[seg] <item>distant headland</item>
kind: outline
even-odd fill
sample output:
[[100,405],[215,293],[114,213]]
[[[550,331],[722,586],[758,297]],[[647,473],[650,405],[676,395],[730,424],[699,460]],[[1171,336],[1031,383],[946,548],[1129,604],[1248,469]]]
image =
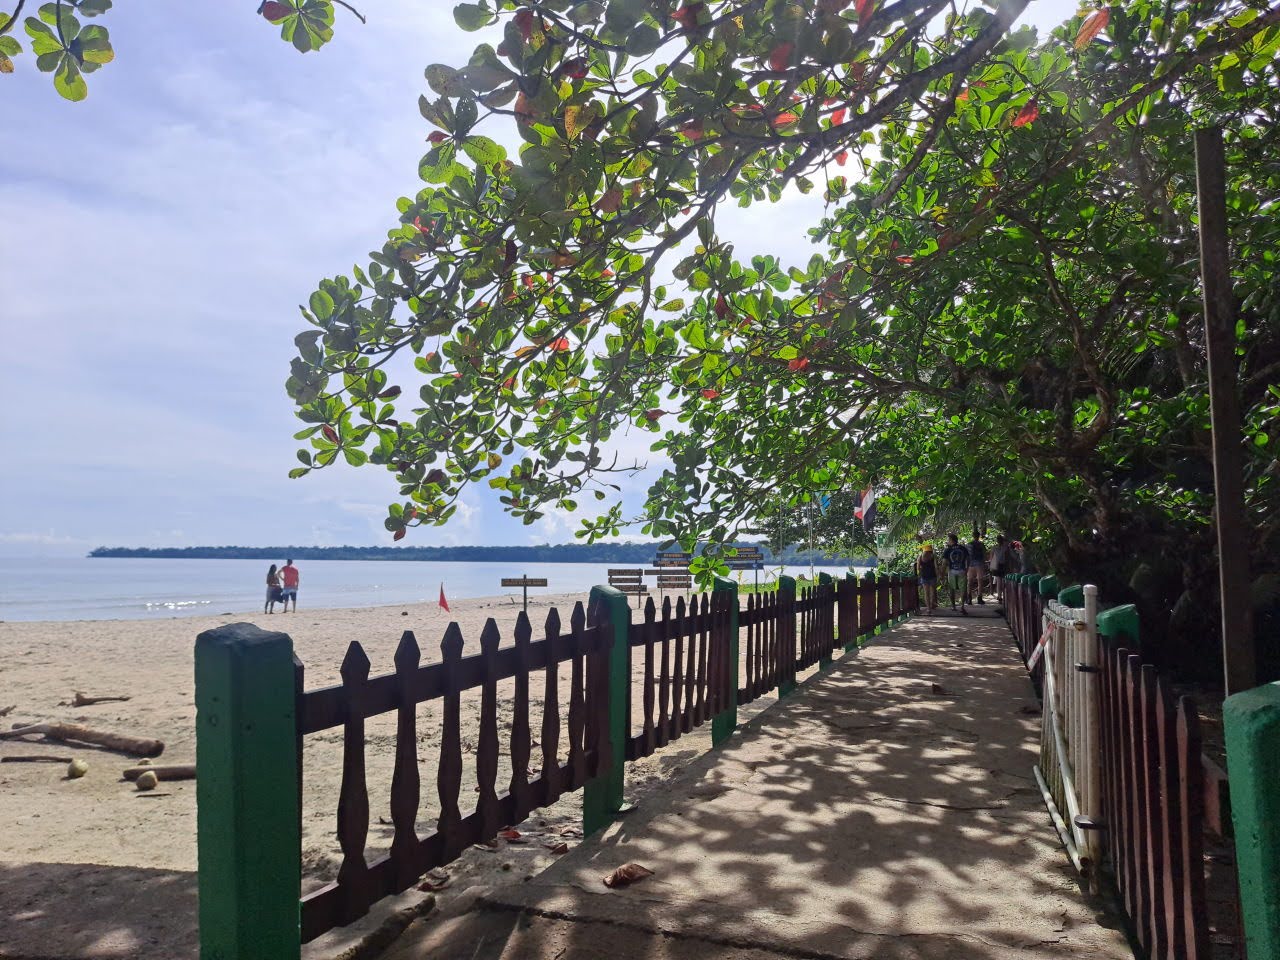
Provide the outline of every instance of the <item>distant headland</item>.
[[[536,545],[395,547],[363,546],[275,546],[267,547],[221,546],[165,547],[152,548],[98,547],[87,554],[91,558],[202,559],[247,559],[275,561],[285,558],[300,560],[340,560],[557,563],[612,563],[645,564],[653,562],[657,551],[674,549],[669,543],[651,542],[647,543],[549,544]],[[768,563],[875,566],[875,559],[867,557],[852,558],[815,553],[788,548],[779,562],[764,544],[741,543],[737,546],[759,546]]]

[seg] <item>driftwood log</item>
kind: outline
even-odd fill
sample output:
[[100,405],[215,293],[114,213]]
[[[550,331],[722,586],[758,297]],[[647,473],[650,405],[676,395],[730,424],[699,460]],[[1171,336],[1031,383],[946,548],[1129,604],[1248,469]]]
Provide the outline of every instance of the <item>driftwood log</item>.
[[90,696],[82,692],[77,690],[74,695],[69,705],[73,707],[79,707],[93,705],[106,702],[122,702],[130,700],[131,696],[121,695]]
[[12,756],[0,757],[0,763],[39,762],[60,763],[65,764],[71,762],[73,758],[69,757],[49,755],[20,755]]
[[130,767],[124,770],[122,775],[125,780],[134,781],[145,772],[153,772],[160,781],[196,779],[196,767],[193,763],[184,765],[150,765]]
[[131,755],[152,757],[161,755],[165,746],[162,740],[137,737],[92,729],[84,725],[64,722],[51,722],[19,726],[7,731],[0,732],[0,739],[15,739],[38,735],[61,742],[74,742],[90,744]]
[[14,711],[16,708],[16,704],[1,708],[0,709],[0,717],[3,717]]

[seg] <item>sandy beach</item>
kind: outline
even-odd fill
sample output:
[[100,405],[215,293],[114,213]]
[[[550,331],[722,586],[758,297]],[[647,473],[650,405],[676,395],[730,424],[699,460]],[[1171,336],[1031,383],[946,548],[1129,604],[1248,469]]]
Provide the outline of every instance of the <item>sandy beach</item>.
[[[484,621],[494,617],[507,646],[520,608],[518,599],[497,597],[457,600],[448,614],[433,604],[309,611],[304,605],[297,613],[266,615],[244,613],[147,621],[0,622],[0,709],[13,705],[4,727],[39,721],[74,721],[102,729],[162,739],[167,747],[158,762],[176,764],[195,762],[193,648],[197,633],[225,623],[246,622],[289,633],[305,669],[307,690],[339,682],[339,666],[350,642],[358,639],[372,663],[372,675],[391,671],[393,653],[404,630],[413,630],[426,664],[440,659],[439,642],[449,621],[458,621],[466,641],[465,654],[477,652]],[[0,863],[6,877],[17,877],[30,865],[92,865],[189,873],[197,869],[195,781],[164,782],[154,791],[142,794],[120,776],[130,759],[117,753],[61,743],[0,741],[0,757],[39,753],[78,757],[90,765],[86,777],[69,781],[62,764],[0,763]],[[341,856],[334,834],[341,767],[341,729],[308,736],[304,751],[303,842],[304,891],[334,878]],[[580,795],[574,794],[529,818],[530,842],[492,852],[472,850],[450,870],[452,886],[530,876],[556,857],[550,849],[563,839],[572,845],[580,815]],[[394,713],[367,721],[366,744],[371,820],[366,856],[371,859],[388,849],[392,834],[388,806],[395,733]],[[709,724],[652,757],[628,767],[628,791],[645,791],[709,748]],[[436,704],[422,704],[418,717],[422,780],[419,835],[433,830],[438,807],[435,785],[440,723]],[[465,813],[475,790],[473,745],[480,691],[470,691],[463,703],[464,776],[461,801]],[[565,624],[580,595],[531,598],[529,611],[537,640],[548,609],[558,607]],[[77,690],[91,696],[128,695],[131,700],[76,708],[69,703]],[[541,688],[535,682],[530,706],[535,739],[541,715]],[[510,715],[499,706],[500,737],[505,754]],[[504,757],[497,774],[500,792],[511,774]],[[177,918],[161,910],[155,922],[172,925]],[[130,956],[128,951],[71,955]],[[562,682],[561,705],[567,701],[567,684]],[[5,956],[5,935],[0,935],[0,956]],[[193,908],[185,901],[170,914]]]

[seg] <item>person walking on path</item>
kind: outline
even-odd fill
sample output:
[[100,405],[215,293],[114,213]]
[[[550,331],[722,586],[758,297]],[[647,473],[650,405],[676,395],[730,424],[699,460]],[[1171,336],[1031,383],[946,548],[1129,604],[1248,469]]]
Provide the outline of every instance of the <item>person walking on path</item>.
[[961,614],[967,615],[964,596],[967,569],[969,562],[968,550],[958,542],[958,533],[953,532],[948,535],[948,546],[942,556],[947,569],[947,577],[951,603],[951,608],[955,611],[957,598],[959,596]]
[[1009,573],[1017,572],[1012,569],[1012,549],[1008,544],[1003,534],[998,534],[996,538],[996,546],[992,549],[990,557],[990,570],[994,583],[996,603],[1004,603],[1004,576]]
[[289,612],[289,601],[292,600],[294,613],[296,611],[297,595],[300,579],[298,568],[294,566],[292,560],[288,559],[285,565],[280,571],[282,583],[281,599],[284,605],[283,612]]
[[925,612],[931,615],[937,608],[938,567],[932,544],[926,543],[916,563],[917,573],[925,601]]
[[987,568],[987,553],[985,545],[980,538],[979,531],[975,528],[971,539],[966,548],[968,552],[967,585],[966,593],[969,600],[976,598],[976,602],[981,605],[985,605],[984,593]]
[[274,605],[281,600],[281,584],[276,565],[271,563],[266,578],[266,600],[264,604],[264,613],[269,614],[274,613]]

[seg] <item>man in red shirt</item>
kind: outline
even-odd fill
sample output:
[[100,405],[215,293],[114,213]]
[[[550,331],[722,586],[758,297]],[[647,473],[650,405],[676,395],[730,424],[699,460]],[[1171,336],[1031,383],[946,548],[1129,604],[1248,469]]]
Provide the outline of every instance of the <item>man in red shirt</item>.
[[300,578],[298,568],[293,566],[293,562],[290,558],[280,572],[282,585],[281,598],[284,604],[283,612],[288,612],[290,599],[292,600],[294,613],[296,612],[297,592]]

